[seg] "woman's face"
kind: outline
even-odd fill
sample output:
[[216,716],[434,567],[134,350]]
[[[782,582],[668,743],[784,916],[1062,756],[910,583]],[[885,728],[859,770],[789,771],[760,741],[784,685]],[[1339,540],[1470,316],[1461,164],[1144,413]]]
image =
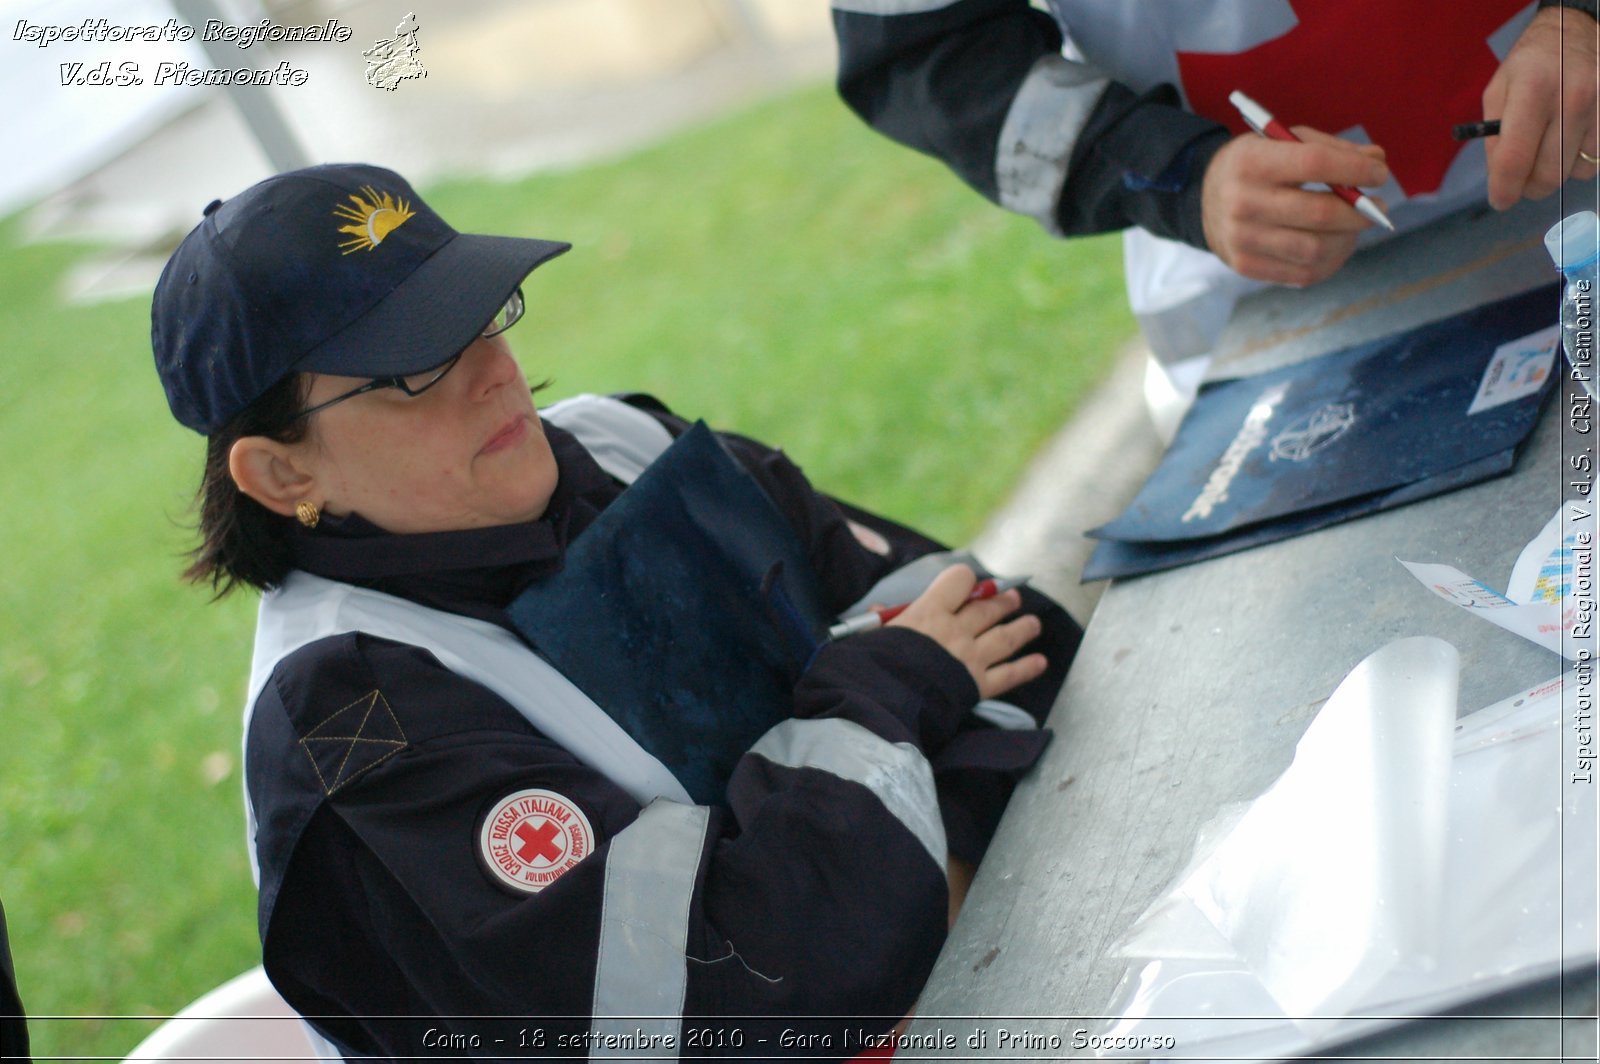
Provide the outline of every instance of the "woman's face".
[[[412,533],[460,530],[526,521],[541,517],[557,484],[558,470],[526,381],[503,336],[476,339],[453,369],[432,387],[413,398],[394,388],[377,389],[313,414],[302,457],[314,472],[323,510],[337,516],[354,512],[392,533]],[[324,402],[365,382],[360,378],[314,375],[306,405]]]

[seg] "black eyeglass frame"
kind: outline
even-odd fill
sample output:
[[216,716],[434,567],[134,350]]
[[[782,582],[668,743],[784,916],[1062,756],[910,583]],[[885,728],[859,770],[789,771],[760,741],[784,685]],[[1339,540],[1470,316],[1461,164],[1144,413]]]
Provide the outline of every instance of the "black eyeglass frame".
[[[456,366],[466,352],[464,348],[442,363],[425,382],[417,386],[410,385],[404,375],[377,378],[333,398],[300,411],[286,422],[286,427],[328,407],[369,392],[389,388],[397,388],[409,397],[419,396],[435,385]],[[521,319],[525,311],[525,303],[522,291],[519,285],[499,311],[479,335],[478,339],[486,339],[500,335]],[[420,374],[409,374],[414,378]]]

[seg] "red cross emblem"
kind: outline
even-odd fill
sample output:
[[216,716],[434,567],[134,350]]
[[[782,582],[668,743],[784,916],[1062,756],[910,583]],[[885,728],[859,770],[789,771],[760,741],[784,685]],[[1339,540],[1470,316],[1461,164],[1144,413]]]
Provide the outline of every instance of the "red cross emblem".
[[539,787],[510,793],[492,805],[478,829],[479,861],[495,883],[518,893],[537,893],[585,858],[594,849],[594,835],[589,820],[576,803],[562,795]]
[[563,848],[554,841],[562,834],[556,823],[546,819],[536,829],[530,820],[524,820],[511,832],[520,843],[514,847],[517,857],[525,863],[532,863],[537,859],[547,863],[555,861],[563,853]]
[[1407,196],[1437,191],[1460,147],[1450,136],[1451,125],[1482,118],[1481,95],[1499,63],[1487,39],[1529,4],[1524,0],[1300,0],[1289,0],[1298,25],[1278,37],[1236,54],[1177,53],[1184,93],[1194,110],[1241,133],[1247,128],[1226,97],[1237,88],[1260,102],[1287,124],[1302,124],[1335,134],[1360,125],[1374,142],[1386,148],[1388,165]]

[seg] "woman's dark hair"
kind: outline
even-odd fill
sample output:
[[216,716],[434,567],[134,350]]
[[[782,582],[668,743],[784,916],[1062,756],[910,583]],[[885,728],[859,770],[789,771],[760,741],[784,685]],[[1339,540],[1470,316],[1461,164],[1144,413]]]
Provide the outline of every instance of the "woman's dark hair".
[[241,583],[266,591],[281,582],[292,567],[290,541],[294,519],[273,512],[238,489],[229,470],[229,456],[234,443],[247,436],[263,436],[284,443],[296,443],[306,436],[308,420],[294,417],[304,408],[309,377],[291,372],[208,438],[204,472],[196,498],[201,543],[190,555],[191,563],[182,575],[193,583],[210,582],[217,599],[226,595]]

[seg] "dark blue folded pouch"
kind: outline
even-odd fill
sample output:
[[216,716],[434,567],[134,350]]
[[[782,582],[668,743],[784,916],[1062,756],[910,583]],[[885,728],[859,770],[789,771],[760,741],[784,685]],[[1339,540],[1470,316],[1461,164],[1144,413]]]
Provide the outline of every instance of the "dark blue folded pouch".
[[1559,308],[1559,287],[1547,286],[1269,373],[1204,387],[1155,473],[1122,515],[1087,534],[1108,543],[1085,579],[1167,567],[1276,539],[1425,497],[1507,471],[1507,457],[1530,432],[1560,367],[1551,339]]
[[1143,543],[1101,539],[1095,546],[1082,571],[1080,582],[1127,577],[1165,570],[1275,542],[1483,481],[1511,471],[1515,458],[1515,449],[1507,449],[1446,472],[1393,489],[1254,525],[1223,535],[1192,540]]
[[828,621],[817,580],[796,533],[776,505],[701,422],[670,445],[568,548],[561,571],[529,587],[508,607],[512,623],[534,648],[669,768],[698,803],[720,803],[733,765],[771,726],[792,715],[794,684],[825,635]]

